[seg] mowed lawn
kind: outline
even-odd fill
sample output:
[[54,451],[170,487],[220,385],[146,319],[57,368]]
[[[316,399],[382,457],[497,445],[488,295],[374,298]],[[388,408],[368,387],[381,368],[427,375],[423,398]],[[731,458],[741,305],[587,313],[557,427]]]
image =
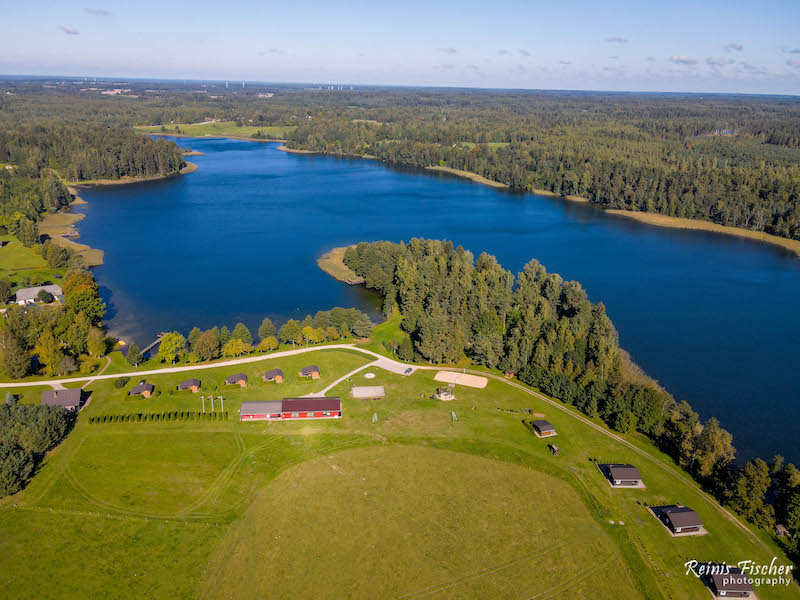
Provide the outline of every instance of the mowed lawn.
[[641,598],[615,543],[592,518],[576,492],[567,483],[533,470],[454,452],[403,446],[350,450],[318,459],[287,470],[261,492],[242,520],[233,526],[218,549],[207,572],[202,598],[338,599],[343,598],[483,598],[525,599],[536,596],[572,598]]
[[[69,438],[50,455],[25,491],[0,503],[0,574],[0,597],[238,598],[327,597],[378,598],[708,598],[707,587],[684,573],[684,561],[786,560],[767,534],[753,531],[732,519],[641,436],[626,436],[644,455],[570,414],[503,381],[491,380],[485,389],[456,388],[454,402],[433,400],[435,371],[418,371],[406,378],[369,366],[328,392],[342,397],[344,417],[340,420],[240,423],[235,412],[242,399],[276,399],[318,391],[373,359],[350,351],[324,350],[242,366],[253,384],[223,391],[230,420],[88,424],[88,417],[122,412],[198,410],[200,396],[238,368],[219,368],[147,378],[166,392],[150,400],[128,398],[126,390],[116,390],[111,381],[92,384],[93,397]],[[645,504],[682,503],[698,511],[710,534],[700,537],[672,538],[650,514]],[[593,462],[633,462],[643,474],[646,490],[612,490]],[[556,425],[558,436],[551,440],[537,439],[522,424],[530,408]],[[384,385],[387,396],[377,400],[354,399],[350,390],[354,385]],[[201,393],[169,393],[165,390],[192,375],[204,381]],[[257,374],[278,365],[288,377],[285,384],[263,384]],[[322,381],[297,380],[295,371],[311,362],[322,367]],[[798,598],[797,587],[759,589],[759,598]],[[54,593],[57,578],[68,578],[62,593]],[[98,565],[66,574],[67,565]],[[547,443],[558,444],[561,455],[553,457]],[[108,527],[110,544],[97,543]]]

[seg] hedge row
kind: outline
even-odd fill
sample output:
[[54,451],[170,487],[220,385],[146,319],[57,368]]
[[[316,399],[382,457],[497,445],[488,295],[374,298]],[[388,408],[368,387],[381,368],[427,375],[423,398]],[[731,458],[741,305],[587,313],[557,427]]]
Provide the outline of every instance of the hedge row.
[[144,422],[176,421],[199,420],[228,420],[228,412],[208,412],[182,411],[171,411],[173,412],[155,413],[137,413],[125,414],[105,415],[89,418],[89,424],[101,423]]

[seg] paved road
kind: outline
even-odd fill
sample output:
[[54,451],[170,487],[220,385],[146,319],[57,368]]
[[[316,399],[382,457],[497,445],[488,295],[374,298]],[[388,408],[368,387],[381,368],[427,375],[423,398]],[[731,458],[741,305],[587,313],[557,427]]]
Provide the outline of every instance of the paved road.
[[[337,384],[354,373],[369,367],[378,367],[394,373],[403,374],[410,367],[414,370],[447,370],[464,372],[487,377],[516,388],[545,402],[561,412],[586,424],[601,434],[614,440],[641,456],[682,482],[691,486],[705,499],[708,505],[717,509],[720,513],[765,550],[770,549],[757,535],[732,513],[720,505],[715,499],[705,492],[685,473],[598,424],[560,403],[521,384],[498,375],[475,370],[433,366],[412,366],[350,344],[337,344],[324,346],[309,347],[201,365],[190,365],[127,373],[18,383],[0,383],[0,388],[50,385],[54,386],[72,382],[115,378],[123,376],[136,376],[191,371],[258,362],[283,357],[330,349],[345,349],[355,351],[375,357],[375,361],[359,368],[339,379]],[[325,391],[334,387],[330,385]]]
[[[193,371],[259,362],[272,359],[318,351],[334,349],[347,349],[370,355],[376,358],[375,366],[379,367],[391,372],[402,374],[410,366],[371,351],[357,347],[351,344],[334,344],[332,345],[308,347],[234,359],[207,364],[184,365],[180,366],[113,374],[99,374],[91,376],[7,383],[0,383],[0,388],[11,388],[50,385],[56,388],[68,383],[83,382],[106,379],[112,379],[124,376],[140,376]],[[413,369],[430,368],[436,367],[412,367]]]

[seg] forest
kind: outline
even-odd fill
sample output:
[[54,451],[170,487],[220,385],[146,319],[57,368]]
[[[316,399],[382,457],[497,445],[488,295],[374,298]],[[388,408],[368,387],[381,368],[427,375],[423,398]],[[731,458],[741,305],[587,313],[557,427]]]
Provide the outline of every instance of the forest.
[[366,280],[365,285],[385,296],[384,312],[401,311],[403,331],[408,334],[394,350],[401,360],[453,364],[466,357],[477,363],[511,372],[520,380],[576,408],[590,418],[600,418],[614,430],[624,433],[637,431],[649,437],[721,501],[753,523],[768,530],[774,528],[776,516],[800,534],[800,471],[777,455],[768,462],[757,458],[737,467],[732,437],[714,417],[703,422],[685,401],[678,402],[632,364],[626,353],[619,347],[618,334],[602,303],[592,303],[579,283],[564,280],[532,259],[516,276],[501,267],[493,256],[483,253],[476,260],[471,253],[446,241],[411,239],[408,244],[387,242],[361,243],[347,250],[343,262]]

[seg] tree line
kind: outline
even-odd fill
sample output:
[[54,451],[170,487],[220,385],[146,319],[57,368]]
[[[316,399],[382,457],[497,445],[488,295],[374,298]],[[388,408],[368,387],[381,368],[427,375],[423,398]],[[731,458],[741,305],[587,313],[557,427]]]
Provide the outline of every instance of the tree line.
[[4,402],[0,406],[0,498],[18,492],[29,480],[46,452],[57,445],[69,432],[74,422],[74,415],[59,407],[22,405],[13,394],[6,393]]
[[777,456],[768,463],[757,457],[740,468],[734,464],[735,451],[731,434],[722,428],[715,417],[703,422],[686,401],[678,402],[635,367],[619,345],[618,334],[602,303],[592,303],[581,285],[549,272],[533,259],[515,276],[485,252],[475,260],[471,253],[446,241],[412,239],[408,244],[385,242],[361,243],[345,251],[344,263],[365,279],[366,286],[383,294],[385,312],[399,310],[402,316],[401,329],[407,334],[395,350],[401,360],[452,364],[466,357],[488,367],[511,371],[523,382],[576,407],[590,418],[598,417],[615,430],[624,433],[637,431],[649,437],[720,500],[757,525],[770,529],[778,520],[800,535],[800,471]]
[[[226,326],[215,326],[204,331],[194,326],[186,336],[177,331],[170,332],[161,337],[156,359],[162,362],[173,363],[179,362],[194,363],[213,360],[220,357],[233,358],[254,352],[268,352],[278,349],[280,344],[307,345],[357,336],[368,337],[372,330],[372,324],[367,314],[356,309],[336,307],[330,310],[318,311],[314,316],[308,315],[302,320],[290,319],[278,328],[270,318],[264,317],[257,330],[258,342],[246,325],[240,322],[231,330]],[[126,360],[133,366],[137,366],[145,360],[138,346],[133,342],[128,349]]]

